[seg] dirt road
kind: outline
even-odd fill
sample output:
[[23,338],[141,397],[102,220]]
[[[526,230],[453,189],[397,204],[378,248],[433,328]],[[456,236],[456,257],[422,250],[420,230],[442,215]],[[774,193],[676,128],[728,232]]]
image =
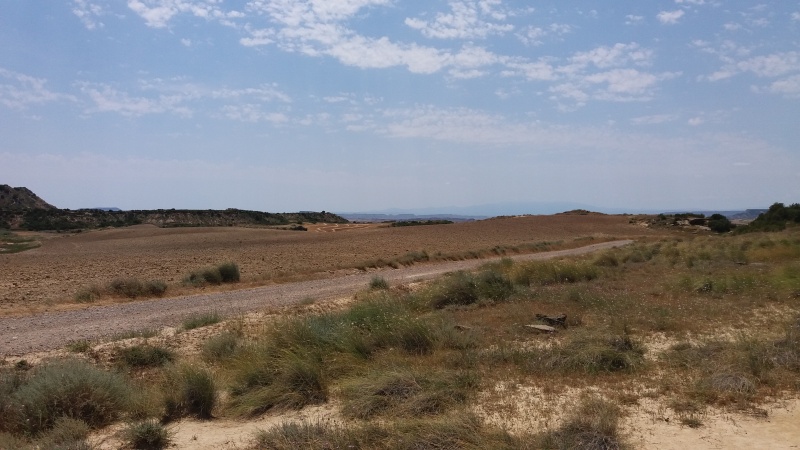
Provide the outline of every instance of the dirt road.
[[[81,310],[44,313],[20,317],[0,318],[0,357],[17,355],[60,348],[70,342],[83,339],[90,340],[134,330],[153,329],[180,324],[185,317],[214,311],[223,316],[229,316],[269,307],[279,307],[298,303],[310,297],[318,301],[348,296],[367,286],[372,277],[379,275],[391,283],[403,283],[432,278],[448,272],[472,269],[491,260],[482,259],[413,266],[332,278],[274,285],[243,290],[140,301],[96,307]],[[583,254],[630,244],[631,239],[600,243],[574,249],[513,256],[514,260],[541,260]]]

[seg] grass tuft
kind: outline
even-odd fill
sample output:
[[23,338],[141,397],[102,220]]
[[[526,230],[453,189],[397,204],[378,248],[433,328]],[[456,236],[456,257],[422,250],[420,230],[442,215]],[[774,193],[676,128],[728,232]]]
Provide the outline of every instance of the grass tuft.
[[116,353],[117,358],[123,365],[134,368],[155,367],[163,366],[167,363],[172,362],[175,358],[174,352],[164,347],[147,344],[138,344],[131,346],[118,349]]
[[124,437],[130,447],[139,450],[158,450],[166,448],[170,445],[172,438],[170,431],[162,424],[154,420],[148,420],[130,423],[124,431]]
[[219,323],[222,319],[218,312],[209,312],[207,313],[191,316],[183,320],[182,327],[185,330],[190,330],[215,324]]

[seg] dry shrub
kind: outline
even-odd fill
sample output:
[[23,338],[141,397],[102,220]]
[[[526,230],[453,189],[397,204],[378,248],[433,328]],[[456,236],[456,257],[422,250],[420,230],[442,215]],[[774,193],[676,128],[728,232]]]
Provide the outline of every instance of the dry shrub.
[[621,411],[619,407],[608,401],[597,397],[584,397],[579,405],[570,412],[565,420],[557,429],[538,435],[534,440],[536,448],[567,450],[579,449],[584,450],[612,450],[629,448],[619,429],[619,422],[621,415]]

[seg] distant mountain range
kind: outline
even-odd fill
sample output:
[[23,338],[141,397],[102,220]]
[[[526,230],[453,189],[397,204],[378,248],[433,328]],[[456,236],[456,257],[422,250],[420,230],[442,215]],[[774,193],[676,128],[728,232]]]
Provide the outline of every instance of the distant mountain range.
[[646,210],[627,208],[607,208],[578,203],[566,202],[518,202],[514,203],[500,203],[458,207],[425,208],[405,209],[389,209],[373,211],[355,212],[342,212],[337,214],[350,220],[361,221],[417,220],[442,219],[457,221],[484,219],[490,217],[532,214],[533,215],[550,215],[568,211],[583,210],[608,214],[631,214],[688,213],[703,214],[707,216],[717,213],[721,214],[731,219],[754,219],[767,209],[730,210],[726,211],[704,210],[658,210],[654,209]]

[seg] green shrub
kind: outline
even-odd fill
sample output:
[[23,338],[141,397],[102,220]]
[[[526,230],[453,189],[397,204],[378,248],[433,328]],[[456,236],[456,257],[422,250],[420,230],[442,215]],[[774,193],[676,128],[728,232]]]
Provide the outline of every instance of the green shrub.
[[171,434],[167,428],[156,420],[148,420],[147,421],[135,422],[128,425],[124,432],[125,440],[131,448],[139,450],[159,450],[168,447],[171,442]]
[[144,285],[138,279],[132,278],[125,279],[114,279],[109,285],[109,289],[112,293],[112,294],[124,296],[131,298],[135,298],[141,295],[144,291]]
[[132,299],[142,296],[162,296],[167,289],[166,282],[159,280],[151,280],[144,283],[134,278],[116,279],[109,283],[107,290],[113,295],[124,296]]
[[204,419],[210,419],[214,408],[217,403],[218,397],[216,389],[216,384],[212,375],[208,370],[196,366],[182,365],[170,369],[167,373],[164,387],[165,391],[165,418],[170,420],[189,415]]
[[238,386],[233,389],[232,409],[238,415],[250,415],[259,414],[274,408],[282,408],[299,409],[307,405],[323,403],[328,399],[328,384],[323,371],[324,364],[321,355],[316,352],[302,349],[293,348],[276,351],[262,360],[248,361],[244,370],[238,372]]
[[100,370],[83,361],[73,360],[64,360],[45,364],[34,371],[35,372],[7,397],[12,406],[11,411],[5,410],[3,414],[8,419],[3,421],[10,429],[33,434],[37,434],[52,428],[60,418],[67,417],[82,421],[91,427],[101,427],[113,422],[126,410],[131,393],[130,386],[121,375]]
[[174,353],[170,350],[159,346],[155,346],[148,344],[138,344],[132,346],[118,349],[116,353],[117,357],[121,363],[129,367],[139,368],[146,367],[153,367],[162,366],[167,363],[173,361],[175,357]]
[[237,282],[240,281],[240,272],[239,268],[237,264],[232,262],[228,262],[226,263],[220,264],[217,268],[220,274],[222,282],[225,283]]
[[218,323],[222,320],[220,315],[216,312],[209,312],[204,314],[194,315],[189,317],[183,320],[182,327],[185,330],[189,330],[206,326],[212,325]]
[[451,305],[469,305],[475,303],[479,300],[478,285],[474,278],[474,276],[466,272],[460,271],[446,276],[433,287],[430,300],[431,306],[435,308],[442,308]]
[[221,264],[216,267],[210,267],[198,270],[191,273],[184,279],[184,283],[193,286],[202,286],[207,284],[218,285],[224,283],[240,282],[240,271],[238,265],[231,262]]
[[167,289],[167,285],[164,281],[160,280],[148,280],[144,285],[143,289],[144,295],[158,297],[163,295]]
[[187,284],[194,286],[201,286],[209,284],[218,285],[222,283],[222,276],[217,268],[206,268],[190,273],[184,281]]

